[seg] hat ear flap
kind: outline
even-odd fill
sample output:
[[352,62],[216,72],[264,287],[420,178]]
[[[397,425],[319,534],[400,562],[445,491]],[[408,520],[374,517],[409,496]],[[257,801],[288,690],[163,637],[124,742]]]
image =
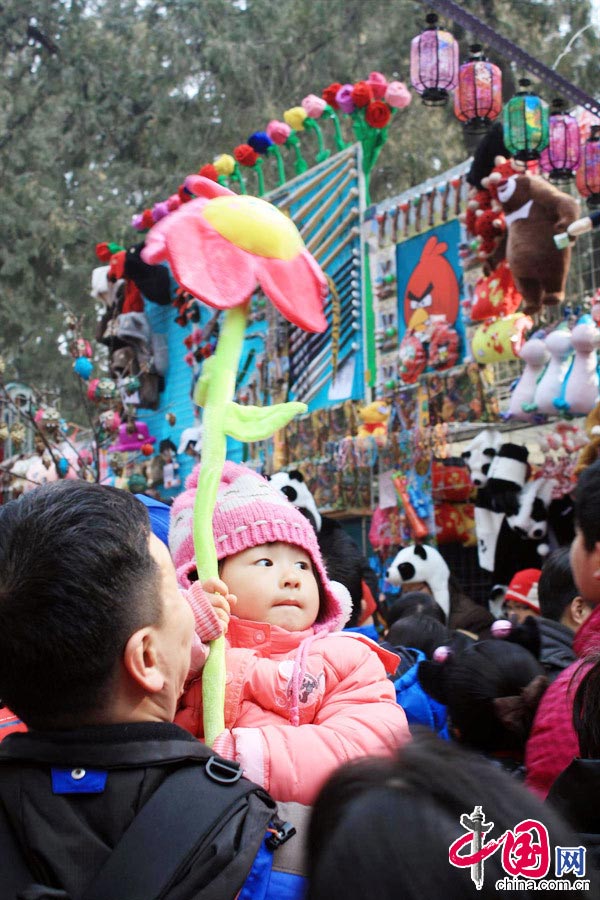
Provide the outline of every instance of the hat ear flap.
[[427,552],[425,548],[421,545],[416,544],[414,548],[415,555],[419,557],[423,560],[427,560]]
[[427,660],[423,660],[418,666],[417,673],[418,681],[425,692],[435,700],[447,706],[448,699],[446,667],[452,663],[449,661],[442,663]]
[[288,472],[290,479],[295,480],[300,482],[304,482],[304,477],[301,471],[295,469]]

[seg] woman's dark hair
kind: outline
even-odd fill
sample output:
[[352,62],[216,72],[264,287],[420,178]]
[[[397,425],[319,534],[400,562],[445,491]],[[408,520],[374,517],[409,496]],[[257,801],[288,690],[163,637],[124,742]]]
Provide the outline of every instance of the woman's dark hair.
[[0,698],[31,728],[73,728],[91,712],[102,710],[108,698],[127,639],[139,628],[160,622],[162,608],[159,571],[149,548],[150,529],[147,508],[128,492],[80,481],[63,481],[39,487],[0,509]]
[[431,617],[443,624],[445,621],[444,613],[439,605],[434,599],[431,594],[420,591],[407,591],[409,592],[403,593],[390,604],[384,612],[387,625],[390,627],[398,620],[402,618],[414,615],[421,615]]
[[[419,900],[442,897],[446,900],[462,900],[466,897],[497,898],[496,881],[505,876],[500,849],[485,860],[482,891],[475,891],[469,868],[457,868],[449,863],[449,847],[466,833],[460,816],[471,816],[476,806],[480,807],[486,821],[494,824],[486,839],[495,839],[524,820],[537,820],[547,827],[551,845],[578,846],[580,842],[553,810],[546,807],[514,779],[482,758],[436,737],[429,731],[416,730],[412,741],[392,759],[365,759],[345,764],[329,779],[316,800],[310,823],[308,839],[309,900],[361,900],[371,897],[381,900]],[[533,891],[521,890],[518,895],[533,898]]]
[[[583,677],[578,686],[574,697],[573,718],[573,725],[579,739],[580,757],[588,759],[600,759],[600,654],[594,656],[589,659],[593,664]],[[578,668],[575,673],[575,678],[580,670]]]
[[396,620],[390,629],[386,637],[387,642],[395,647],[399,646],[418,649],[424,652],[429,659],[437,647],[447,643],[450,639],[450,633],[446,627],[436,619],[426,614],[414,614]]
[[419,664],[418,677],[422,688],[435,699],[447,706],[452,725],[458,730],[461,741],[476,749],[488,752],[508,750],[522,750],[532,725],[535,710],[547,685],[543,668],[528,650],[519,645],[500,640],[488,640],[474,643],[458,653],[451,652],[445,661],[425,661]]
[[566,608],[577,595],[578,591],[573,578],[570,562],[570,547],[560,547],[550,553],[543,564],[538,585],[538,597],[541,615],[546,618],[556,621],[560,620]]

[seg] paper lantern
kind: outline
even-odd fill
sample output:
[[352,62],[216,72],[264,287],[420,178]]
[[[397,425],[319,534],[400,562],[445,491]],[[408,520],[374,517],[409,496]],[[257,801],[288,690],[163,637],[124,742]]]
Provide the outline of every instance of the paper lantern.
[[521,89],[507,104],[504,111],[504,142],[510,154],[517,159],[525,161],[538,159],[542,150],[547,147],[549,138],[549,115],[548,104],[530,90],[530,80],[522,79],[518,82]]
[[475,134],[487,131],[490,122],[497,118],[502,109],[502,81],[501,70],[495,65],[486,60],[480,45],[472,45],[470,49],[471,53],[470,59],[459,68],[458,85],[454,98],[454,112],[458,119],[465,123],[465,131]]
[[551,181],[558,183],[570,181],[580,162],[581,152],[579,126],[577,120],[566,112],[566,104],[562,99],[558,98],[552,102],[549,124],[549,145],[541,154],[540,163],[542,170],[548,173]]
[[437,27],[438,18],[436,14],[432,13],[426,17],[427,29],[411,41],[410,73],[411,84],[422,97],[423,103],[428,106],[442,106],[447,103],[449,92],[456,89],[458,81],[459,57],[458,45],[452,34]]
[[588,206],[593,208],[600,207],[600,126],[596,125],[591,128],[590,136],[583,146],[581,163],[576,175],[576,185],[581,195],[587,199]]

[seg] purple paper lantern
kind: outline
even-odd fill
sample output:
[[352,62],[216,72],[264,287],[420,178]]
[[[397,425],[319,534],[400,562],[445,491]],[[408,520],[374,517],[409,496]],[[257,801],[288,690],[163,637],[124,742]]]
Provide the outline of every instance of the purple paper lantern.
[[437,28],[438,16],[433,13],[426,16],[427,29],[411,41],[410,74],[411,84],[422,97],[423,103],[427,106],[442,106],[447,103],[449,92],[456,89],[458,81],[459,57],[459,46],[450,32]]
[[465,131],[475,134],[486,133],[491,121],[497,118],[502,109],[502,77],[500,68],[485,59],[481,46],[475,44],[470,47],[471,56],[467,62],[460,66],[458,77],[458,87],[454,96],[454,112],[458,119],[465,123]]
[[594,208],[600,207],[600,126],[596,125],[591,128],[590,136],[583,146],[581,163],[576,175],[576,185],[581,195],[587,199],[588,206]]
[[548,173],[551,181],[558,183],[570,181],[579,164],[581,156],[580,133],[577,120],[566,112],[566,104],[562,99],[558,98],[552,102],[549,124],[549,145],[541,154],[540,163],[542,170]]

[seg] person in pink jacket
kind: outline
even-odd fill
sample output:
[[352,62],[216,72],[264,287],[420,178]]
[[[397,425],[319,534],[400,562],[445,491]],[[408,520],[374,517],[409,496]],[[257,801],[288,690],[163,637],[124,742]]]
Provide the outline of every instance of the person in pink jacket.
[[586,672],[591,668],[594,655],[600,650],[600,497],[600,459],[581,473],[577,486],[574,509],[576,534],[570,553],[572,573],[579,592],[589,611],[575,635],[573,647],[578,659],[561,672],[545,693],[537,710],[531,733],[526,746],[526,784],[538,795],[545,797],[555,779],[579,755],[579,742],[573,726],[573,711],[574,697],[578,686]]
[[[339,596],[326,574],[313,527],[303,515],[265,479],[245,467],[225,462],[213,519],[214,540],[220,565],[220,579],[207,582],[203,587],[220,595],[210,598],[196,580],[192,538],[192,509],[197,479],[196,469],[172,507],[169,542],[181,587],[189,588],[188,597],[195,612],[199,637],[206,640],[231,604],[232,613],[227,627],[225,729],[213,746],[218,753],[241,762],[246,775],[264,786],[276,799],[310,805],[327,777],[344,761],[368,755],[389,755],[410,738],[404,711],[396,703],[394,687],[385,674],[396,669],[398,658],[366,638],[339,631],[346,619]],[[201,673],[193,676],[180,702],[175,721],[202,739]]]

